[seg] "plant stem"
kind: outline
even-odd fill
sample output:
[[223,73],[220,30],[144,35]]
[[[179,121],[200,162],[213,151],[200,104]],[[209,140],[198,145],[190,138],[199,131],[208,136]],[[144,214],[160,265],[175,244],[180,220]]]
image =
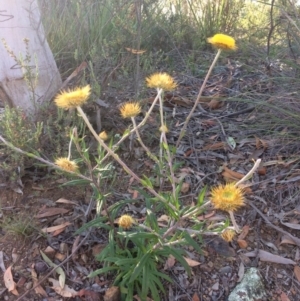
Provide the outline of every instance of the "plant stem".
[[[156,96],[151,106],[148,111],[147,111],[145,116],[143,120],[138,124],[136,128],[133,129],[122,137],[116,144],[112,146],[112,148],[114,151],[117,147],[119,145],[129,136],[138,129],[145,125],[145,124],[151,113],[159,98],[159,96],[163,91],[161,88],[160,90]],[[110,155],[108,152],[107,155],[102,159],[100,163],[101,163],[107,159]]]
[[[163,150],[164,148],[167,154],[167,159],[169,167],[170,172],[172,189],[173,197],[173,198],[175,202],[176,196],[176,192],[175,177],[173,169],[172,158],[171,154],[170,154],[168,142],[166,136],[166,134],[164,130],[165,126],[164,121],[163,99],[163,95],[159,93],[159,89],[157,89],[158,93],[159,97],[159,101],[161,129],[162,133],[161,132],[160,143],[160,161],[161,165],[159,166],[163,166]],[[161,174],[163,174],[162,170],[161,169]],[[163,144],[164,142],[165,146]]]
[[257,159],[254,165],[250,171],[240,180],[234,185],[237,187],[241,184],[249,179],[250,179],[253,174],[257,169],[259,166],[261,162],[261,159]]
[[92,182],[92,180],[90,178],[86,177],[83,175],[82,174],[70,171],[67,171],[61,168],[57,165],[53,163],[35,155],[31,153],[26,152],[14,146],[10,143],[7,141],[0,135],[0,140],[7,146],[17,152],[25,155],[31,158],[33,158],[49,166],[53,167],[53,168],[61,171],[68,172],[68,173],[79,177],[90,182]]
[[[175,201],[176,197],[176,181],[173,168],[173,164],[172,157],[170,152],[169,147],[166,136],[166,133],[164,132],[162,132],[161,137],[162,137],[163,143],[165,143],[165,148],[167,156],[167,159],[168,163],[170,172],[172,189],[174,201]],[[161,146],[162,150],[164,147],[164,146]]]
[[231,211],[228,211],[230,216],[230,218],[232,222],[234,228],[237,233],[240,233],[241,231],[239,227],[236,222],[233,211],[229,210]]
[[133,124],[136,135],[137,135],[138,141],[142,147],[146,152],[149,157],[156,163],[159,165],[159,161],[156,157],[156,156],[152,154],[148,147],[144,144],[142,140],[138,130],[137,127],[136,122],[134,117],[131,118]]
[[[115,161],[117,161],[127,173],[133,177],[136,181],[145,187],[142,180],[126,165],[112,149],[105,144],[105,143],[97,134],[90,123],[86,115],[80,106],[79,107],[78,105],[77,110],[84,120],[90,131],[102,147],[107,151],[109,155],[113,157]],[[169,206],[172,210],[176,210],[176,208],[160,195],[151,187],[146,185],[146,189],[161,201],[167,206]]]
[[[160,120],[161,126],[162,128],[164,124],[163,111],[163,97],[162,92],[159,96],[159,104]],[[163,142],[162,135],[163,134],[162,132],[160,139],[160,145],[161,143],[160,152],[160,162],[162,163],[163,150],[162,143]],[[159,92],[160,89],[158,87],[157,91]]]
[[203,92],[209,77],[220,55],[222,50],[220,49],[218,49],[218,51],[210,67],[202,84],[200,89],[196,100],[194,105],[186,119],[182,128],[180,132],[179,137],[176,144],[176,147],[178,147],[180,142],[184,135],[189,121],[190,121],[191,118],[198,105]]
[[[74,133],[72,133],[71,136],[69,144],[68,153],[68,160],[70,160],[71,156],[71,148],[72,144],[73,136]],[[74,132],[74,130],[72,131]]]
[[211,204],[211,201],[208,201],[200,207],[197,207],[192,211],[188,213],[181,217],[181,219],[185,219],[195,214],[196,214],[201,211],[206,207]]

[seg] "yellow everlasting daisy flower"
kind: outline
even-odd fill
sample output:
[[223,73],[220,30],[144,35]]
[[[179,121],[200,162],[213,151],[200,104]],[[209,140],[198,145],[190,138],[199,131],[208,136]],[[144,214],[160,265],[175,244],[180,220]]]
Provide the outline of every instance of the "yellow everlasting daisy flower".
[[120,226],[125,229],[130,229],[134,223],[134,219],[129,215],[122,215],[119,220],[118,222],[119,226]]
[[141,111],[141,106],[136,102],[130,102],[123,104],[120,109],[121,115],[124,118],[129,118],[137,116]]
[[90,95],[91,91],[91,87],[88,85],[82,88],[77,88],[73,90],[66,91],[62,91],[60,94],[56,96],[55,100],[54,100],[57,106],[64,109],[69,109],[74,108],[83,104],[87,101]]
[[240,207],[244,205],[244,197],[242,188],[236,187],[234,183],[229,183],[225,185],[221,185],[212,189],[211,194],[211,202],[217,210],[218,209],[225,211],[234,211],[238,209]]
[[62,157],[55,160],[55,164],[59,166],[61,168],[66,171],[70,171],[75,172],[78,170],[78,165],[73,161],[71,161],[67,158]]
[[108,135],[107,135],[106,131],[102,131],[99,135],[99,138],[103,140],[104,141],[106,141],[108,139]]
[[177,86],[176,82],[174,80],[171,76],[166,73],[156,73],[146,78],[146,80],[147,86],[150,88],[160,88],[164,90],[165,91],[170,91],[176,88]]
[[235,235],[235,231],[230,229],[226,229],[221,235],[221,236],[225,241],[230,242],[232,241]]
[[236,50],[235,39],[230,36],[223,34],[216,34],[212,37],[207,39],[207,41],[217,48],[219,49],[226,50]]

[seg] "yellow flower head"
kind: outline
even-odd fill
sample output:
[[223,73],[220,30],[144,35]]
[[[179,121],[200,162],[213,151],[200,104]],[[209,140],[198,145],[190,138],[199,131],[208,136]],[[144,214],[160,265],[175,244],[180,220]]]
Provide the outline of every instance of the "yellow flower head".
[[217,48],[219,49],[226,50],[236,50],[237,47],[236,47],[234,38],[224,34],[216,34],[212,37],[207,39],[207,41]]
[[56,96],[55,100],[54,100],[57,106],[64,109],[69,109],[74,108],[83,104],[87,101],[90,95],[91,91],[91,89],[89,85],[86,86],[82,88],[77,88],[73,90],[66,91],[62,91],[59,95]]
[[235,235],[235,231],[230,229],[226,229],[221,235],[221,236],[225,241],[230,242],[232,241]]
[[166,124],[162,125],[159,129],[161,132],[168,133],[169,131],[166,125],[164,125]]
[[244,197],[242,188],[236,187],[234,183],[229,183],[225,185],[221,185],[212,189],[211,194],[211,202],[217,210],[218,209],[226,211],[234,211],[238,209],[240,207],[244,205]]
[[134,223],[134,219],[129,215],[122,215],[119,220],[119,222],[118,220],[119,226],[120,226],[125,229],[130,229]]
[[99,138],[103,140],[104,141],[106,141],[108,139],[108,135],[107,135],[106,131],[102,131],[99,135]]
[[147,86],[150,88],[160,88],[164,90],[165,91],[170,91],[176,88],[177,86],[176,82],[174,80],[171,76],[166,73],[156,73],[146,78],[146,80]]
[[78,170],[78,166],[74,161],[70,161],[68,158],[64,158],[62,157],[55,160],[55,164],[59,166],[61,168],[66,171],[76,172]]
[[130,102],[123,104],[120,109],[121,114],[123,118],[129,118],[137,116],[141,111],[141,106],[136,102]]

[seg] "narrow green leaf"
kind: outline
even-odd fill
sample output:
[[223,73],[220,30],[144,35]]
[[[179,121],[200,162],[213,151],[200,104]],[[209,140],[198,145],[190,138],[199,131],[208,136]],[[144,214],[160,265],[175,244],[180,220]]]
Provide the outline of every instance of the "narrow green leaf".
[[115,262],[115,264],[119,266],[126,265],[133,265],[135,264],[137,260],[134,258],[128,258],[124,259],[117,259]]
[[92,182],[84,179],[74,179],[76,180],[72,180],[65,183],[59,186],[65,187],[63,186],[75,186],[86,185],[91,183]]
[[[151,280],[150,279],[148,284],[151,292],[151,298],[155,301],[159,301],[161,300],[159,294],[159,293],[156,286],[154,281]],[[161,285],[159,286],[162,292],[164,292],[164,289],[159,280],[158,278],[158,283]],[[153,276],[152,274],[151,276]]]
[[140,232],[136,233],[130,233],[124,237],[135,239],[158,239],[158,235],[157,235],[154,233],[143,232]]
[[133,282],[139,276],[148,260],[150,258],[152,250],[150,250],[145,254],[143,256],[137,264],[129,280],[129,283]]
[[163,142],[161,144],[165,150],[168,150],[169,148],[167,143]]
[[207,187],[206,185],[204,188],[202,188],[198,196],[198,200],[197,203],[200,207],[204,202],[204,198],[206,193]]
[[105,217],[98,217],[85,224],[75,232],[75,235],[81,234],[83,232],[92,227],[98,227],[103,228],[109,230],[110,230],[111,227],[108,225],[103,223],[103,221],[105,221],[108,219]]
[[159,232],[159,228],[157,220],[157,216],[148,208],[147,210],[146,225],[148,225],[151,229],[157,233]]
[[150,187],[153,188],[153,187],[152,183],[150,179],[144,175],[142,180],[141,181],[142,185],[146,187]]
[[119,260],[119,257],[106,257],[105,260],[106,261],[114,263],[118,260]]
[[153,274],[159,276],[157,277],[162,278],[171,283],[173,283],[173,280],[167,275],[158,271],[154,271]]
[[192,246],[194,249],[200,253],[202,253],[202,251],[198,243],[192,238],[188,232],[184,231],[183,234],[184,237],[188,245]]
[[149,273],[151,273],[151,271],[149,271],[149,269],[147,265],[145,265],[143,269],[142,286],[142,299],[146,298],[148,293],[149,287]]
[[168,248],[169,253],[174,256],[176,260],[180,262],[185,269],[189,276],[190,276],[190,268],[187,263],[186,261],[180,253],[176,250],[172,248]]
[[94,277],[100,274],[104,274],[112,271],[120,269],[118,268],[120,267],[112,266],[108,266],[110,267],[106,267],[99,269],[95,270],[95,271],[90,273],[88,276],[90,278]]

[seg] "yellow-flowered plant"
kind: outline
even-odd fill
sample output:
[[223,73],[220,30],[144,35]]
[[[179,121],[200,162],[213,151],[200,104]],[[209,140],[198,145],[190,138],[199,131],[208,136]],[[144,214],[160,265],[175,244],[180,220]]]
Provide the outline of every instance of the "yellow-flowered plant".
[[234,183],[229,183],[225,185],[220,185],[212,189],[211,194],[211,202],[216,209],[221,209],[219,210],[227,211],[230,215],[231,220],[236,231],[239,232],[240,230],[235,220],[235,218],[233,212],[235,211],[244,205],[244,195],[243,190]]
[[168,133],[169,132],[168,128],[164,123],[159,129],[161,132]]
[[119,226],[120,226],[125,229],[129,229],[133,226],[134,222],[134,219],[129,215],[122,215],[119,220],[118,222]]
[[146,78],[146,83],[149,88],[153,88],[162,89],[165,91],[169,91],[174,90],[177,86],[176,82],[174,80],[169,74],[165,73],[156,73]]
[[234,183],[229,183],[227,184],[218,186],[212,189],[211,194],[211,201],[213,205],[216,209],[219,209],[225,211],[235,211],[244,205],[244,196],[242,188],[236,187]]
[[130,118],[135,117],[140,114],[141,110],[141,107],[139,103],[135,102],[128,102],[124,104],[123,104],[120,109],[121,116],[124,118]]
[[[187,203],[182,201],[182,177],[177,174],[175,158],[176,148],[169,146],[168,136],[170,125],[164,114],[164,92],[176,89],[177,84],[174,78],[166,72],[150,74],[146,79],[147,87],[157,89],[157,94],[149,108],[143,112],[139,101],[135,99],[120,106],[120,113],[123,118],[130,119],[131,124],[117,142],[115,135],[107,145],[108,136],[106,131],[97,134],[82,108],[92,94],[90,85],[59,93],[55,98],[55,102],[58,107],[64,109],[76,109],[97,143],[97,152],[91,161],[89,152],[90,148],[85,145],[84,137],[79,137],[75,126],[70,136],[68,156],[59,158],[53,163],[32,154],[29,155],[53,167],[71,173],[90,185],[93,191],[96,202],[97,222],[93,220],[82,227],[78,232],[82,232],[92,225],[106,230],[109,235],[108,244],[97,257],[104,267],[90,274],[91,278],[101,273],[118,272],[114,285],[120,286],[127,295],[128,300],[132,300],[134,293],[139,292],[141,300],[146,300],[150,295],[154,301],[161,300],[160,290],[165,290],[161,284],[161,278],[171,281],[168,275],[163,275],[158,269],[157,262],[162,262],[171,255],[190,273],[190,269],[184,257],[185,251],[180,244],[187,244],[191,246],[197,251],[201,252],[201,247],[198,242],[193,239],[200,235],[219,235],[228,242],[233,239],[235,232],[228,227],[228,223],[223,222],[206,224],[205,219],[200,226],[197,216],[204,213],[210,203],[216,209],[228,211],[234,228],[238,233],[239,229],[232,213],[244,205],[244,191],[239,186],[246,178],[235,184],[220,185],[210,190],[210,200],[208,200],[204,188],[199,194],[197,200],[193,199]],[[114,169],[108,167],[116,163],[121,166],[139,192],[142,197],[135,199],[123,198],[112,189],[108,190],[115,197],[112,205],[108,206],[106,201],[105,186],[113,177]],[[177,147],[183,137],[189,120],[198,104],[208,78],[222,50],[236,50],[235,40],[231,37],[221,34],[216,34],[207,41],[217,48],[218,52],[204,80],[193,108],[190,112],[182,128],[178,138]],[[157,152],[154,148],[150,150],[144,142],[140,129],[145,125],[156,106],[159,106],[159,125],[156,131],[160,135]],[[119,145],[129,136],[133,142],[128,146],[131,150],[135,150],[138,142],[146,154],[142,154],[136,164],[126,164],[119,152]],[[141,221],[128,214],[119,214],[135,201],[145,214]],[[152,160],[152,164],[148,164],[149,170],[137,169],[138,175],[133,168],[148,157]],[[76,156],[80,156],[74,162],[71,158],[73,143],[76,147]],[[158,219],[160,214],[169,215],[162,221],[166,225],[162,226]],[[7,143],[0,135],[0,140],[15,150],[21,151]],[[124,183],[122,177],[118,177],[118,186]],[[145,275],[150,275],[145,283]],[[253,168],[247,177],[256,170]],[[110,179],[103,184],[105,178]],[[80,169],[76,162],[80,162]]]
[[55,164],[61,168],[63,170],[69,172],[77,172],[78,170],[78,166],[75,162],[70,160],[67,158],[62,157],[55,160]]
[[234,230],[230,229],[226,229],[221,233],[220,237],[221,236],[225,241],[230,242],[232,241],[236,234],[236,232]]
[[71,90],[67,91],[63,91],[59,94],[58,94],[54,100],[57,106],[64,109],[70,109],[75,108],[79,106],[81,106],[87,101],[90,96],[91,91],[91,87],[88,85],[82,88],[78,88]]
[[179,137],[176,144],[176,147],[178,147],[183,137],[184,137],[187,126],[192,116],[199,104],[202,95],[207,83],[208,79],[209,78],[214,67],[223,49],[224,50],[235,50],[237,49],[235,41],[235,39],[230,36],[223,34],[219,33],[210,38],[208,38],[208,42],[218,49],[218,51],[209,69],[201,86],[196,100],[193,107],[189,113],[180,132]]
[[107,131],[103,131],[99,134],[99,138],[103,140],[104,141],[108,140],[108,136],[106,132]]
[[216,34],[212,37],[208,38],[208,42],[214,46],[215,47],[222,50],[235,50],[237,49],[235,41],[233,37],[223,34]]

